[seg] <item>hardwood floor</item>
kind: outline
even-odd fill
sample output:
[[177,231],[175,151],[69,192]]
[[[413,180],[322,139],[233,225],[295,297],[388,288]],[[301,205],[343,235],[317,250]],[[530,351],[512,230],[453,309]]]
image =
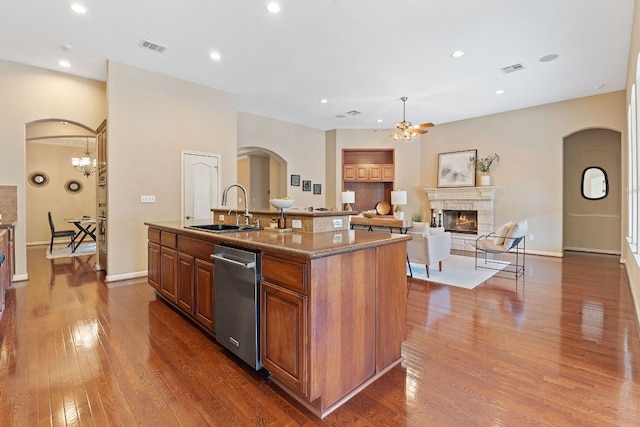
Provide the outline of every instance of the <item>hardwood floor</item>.
[[242,365],[155,297],[152,288],[144,282],[108,289],[93,270],[96,257],[55,260],[55,265],[45,258],[44,248],[28,248],[28,285],[9,290],[7,308],[0,324],[0,421],[7,426],[61,425],[264,426],[328,425],[333,426],[518,426],[527,425],[572,426],[633,426],[640,420],[640,342],[626,274],[617,257],[570,253],[563,259],[528,256],[525,279],[493,278],[472,291],[415,280],[408,282],[408,339],[403,346],[404,362],[321,421],[285,395],[269,381]]

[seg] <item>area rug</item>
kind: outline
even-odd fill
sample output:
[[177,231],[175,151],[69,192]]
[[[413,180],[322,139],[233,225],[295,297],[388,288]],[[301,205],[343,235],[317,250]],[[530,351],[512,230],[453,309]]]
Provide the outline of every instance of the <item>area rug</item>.
[[[438,271],[438,264],[430,265],[430,277],[427,278],[425,265],[411,263],[411,270],[414,278],[431,282],[470,289],[472,289],[484,282],[509,265],[509,262],[493,260],[488,260],[487,263],[489,268],[496,268],[496,270],[482,269],[475,270],[475,258],[455,255],[450,255],[450,257],[443,262],[443,271]],[[409,276],[409,269],[407,266],[407,276]],[[484,263],[484,259],[478,261]]]
[[96,243],[86,243],[79,246],[73,254],[71,247],[58,247],[58,249],[55,245],[51,254],[48,247],[45,255],[47,259],[51,259],[82,256],[91,255],[96,253]]

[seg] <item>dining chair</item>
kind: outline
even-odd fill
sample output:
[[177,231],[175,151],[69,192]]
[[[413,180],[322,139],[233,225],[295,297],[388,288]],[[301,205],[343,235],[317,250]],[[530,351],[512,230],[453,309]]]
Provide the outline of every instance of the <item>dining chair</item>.
[[69,237],[71,240],[68,246],[71,246],[74,250],[76,232],[73,230],[60,230],[56,231],[52,217],[50,210],[48,213],[48,219],[50,227],[51,232],[51,236],[49,252],[51,253],[53,249],[54,238],[65,238]]

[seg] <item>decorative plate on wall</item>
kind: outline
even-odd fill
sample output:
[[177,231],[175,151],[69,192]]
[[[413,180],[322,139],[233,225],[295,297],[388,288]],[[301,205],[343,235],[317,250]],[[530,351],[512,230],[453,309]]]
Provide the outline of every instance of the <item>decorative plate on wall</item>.
[[30,174],[28,180],[29,178],[29,183],[37,187],[41,187],[45,186],[49,183],[49,179],[48,175],[43,172],[37,171]]
[[78,193],[82,191],[83,187],[82,183],[80,181],[73,179],[69,179],[65,184],[65,190],[70,193]]

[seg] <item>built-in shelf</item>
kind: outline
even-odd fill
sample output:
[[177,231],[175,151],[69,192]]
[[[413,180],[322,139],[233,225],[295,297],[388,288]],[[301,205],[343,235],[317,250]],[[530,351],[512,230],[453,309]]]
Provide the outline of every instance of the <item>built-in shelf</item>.
[[394,186],[395,170],[395,149],[383,149],[368,148],[364,149],[342,149],[342,175],[343,191],[355,191],[355,202],[351,204],[353,210],[360,211],[375,209],[376,205],[381,201],[391,202],[391,192]]

